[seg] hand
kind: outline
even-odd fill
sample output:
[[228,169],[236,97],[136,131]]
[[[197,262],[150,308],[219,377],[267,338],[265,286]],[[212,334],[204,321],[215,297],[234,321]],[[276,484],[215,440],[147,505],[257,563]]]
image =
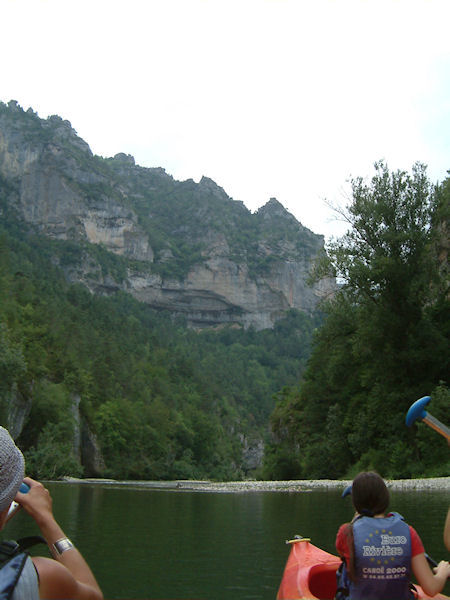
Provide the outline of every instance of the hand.
[[38,524],[50,518],[53,519],[52,499],[48,490],[40,483],[29,477],[25,477],[24,481],[30,488],[27,493],[18,492],[15,499],[24,509],[31,516],[35,519]]
[[442,560],[444,561],[440,561],[438,565],[433,570],[436,574],[437,575],[442,577],[446,580],[450,575],[450,563],[447,561]]

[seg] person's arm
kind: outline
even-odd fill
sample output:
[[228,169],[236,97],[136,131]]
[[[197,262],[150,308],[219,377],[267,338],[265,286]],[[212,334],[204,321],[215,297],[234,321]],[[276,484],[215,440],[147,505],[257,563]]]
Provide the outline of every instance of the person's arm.
[[448,577],[450,576],[450,566],[448,561],[441,561],[435,569],[435,573],[432,572],[425,557],[424,552],[413,557],[411,563],[414,574],[419,584],[428,596],[433,596],[438,593],[443,589]]
[[444,528],[444,533],[443,535],[444,543],[448,551],[450,551],[450,508],[449,508]]
[[70,598],[74,600],[102,600],[103,595],[91,570],[79,551],[74,546],[58,555],[53,546],[57,541],[66,537],[63,531],[53,516],[51,496],[46,488],[41,484],[28,477],[23,480],[30,486],[30,490],[25,494],[18,493],[16,499],[23,507],[26,512],[34,519],[47,543],[55,560],[36,556],[32,559],[39,574],[39,580],[40,596],[49,600],[55,599]]

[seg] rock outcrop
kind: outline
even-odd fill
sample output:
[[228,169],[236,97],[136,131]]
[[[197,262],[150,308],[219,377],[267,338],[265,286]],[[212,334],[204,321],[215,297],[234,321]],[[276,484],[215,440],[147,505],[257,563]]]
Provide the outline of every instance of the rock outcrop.
[[[251,214],[242,203],[233,200],[215,183],[204,176],[198,184],[192,181],[177,182],[161,168],[143,168],[136,165],[133,157],[123,154],[107,159],[94,156],[85,142],[79,138],[69,122],[55,116],[42,121],[32,110],[24,111],[14,102],[0,105],[0,182],[4,188],[7,208],[15,211],[19,219],[51,239],[78,244],[81,251],[69,260],[55,251],[54,262],[60,265],[70,281],[83,283],[94,293],[109,294],[121,289],[157,309],[164,309],[185,317],[191,326],[202,327],[235,324],[258,329],[271,327],[290,307],[313,314],[321,297],[333,293],[335,282],[330,277],[309,288],[306,282],[313,262],[323,247],[324,238],[304,228],[276,199],[272,199],[255,214]],[[121,269],[107,269],[93,246],[116,256]]]
[[18,392],[17,385],[13,384],[11,391],[5,395],[5,404],[7,407],[6,422],[6,426],[14,440],[19,436],[30,413],[32,405],[32,397],[31,393],[26,396]]

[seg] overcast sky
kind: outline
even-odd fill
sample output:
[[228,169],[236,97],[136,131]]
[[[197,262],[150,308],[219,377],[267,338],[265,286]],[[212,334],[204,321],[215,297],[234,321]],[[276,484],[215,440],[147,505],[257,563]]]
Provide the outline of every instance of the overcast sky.
[[43,118],[55,113],[68,120],[96,155],[111,156],[121,151],[133,155],[138,165],[163,168],[176,179],[210,177],[234,199],[243,201],[253,212],[274,196],[305,226],[328,237],[344,232],[325,202],[346,204],[349,177],[372,175],[374,161],[384,158],[391,169],[410,169],[415,160],[427,163],[432,181],[443,181],[450,166],[450,1],[441,0],[0,0],[1,36],[0,100],[16,99],[23,108],[32,107]]

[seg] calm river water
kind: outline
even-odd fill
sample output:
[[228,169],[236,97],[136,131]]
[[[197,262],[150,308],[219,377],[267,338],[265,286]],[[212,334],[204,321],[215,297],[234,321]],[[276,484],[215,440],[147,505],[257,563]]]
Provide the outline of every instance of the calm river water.
[[[349,499],[341,500],[340,491],[219,493],[201,492],[157,491],[141,487],[94,484],[50,483],[49,487],[54,501],[55,513],[66,533],[80,548],[95,573],[107,600],[124,599],[274,600],[289,550],[284,541],[298,534],[311,537],[314,544],[333,552],[337,527],[353,515]],[[392,492],[391,508],[401,513],[419,532],[427,552],[437,560],[449,557],[442,543],[442,531],[450,495],[448,491],[424,491]],[[7,526],[3,536],[13,538],[37,533],[36,528],[25,513],[19,512]],[[43,546],[33,553],[47,555]]]

